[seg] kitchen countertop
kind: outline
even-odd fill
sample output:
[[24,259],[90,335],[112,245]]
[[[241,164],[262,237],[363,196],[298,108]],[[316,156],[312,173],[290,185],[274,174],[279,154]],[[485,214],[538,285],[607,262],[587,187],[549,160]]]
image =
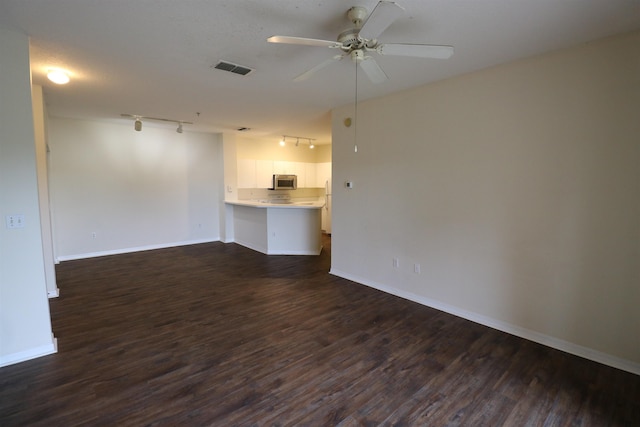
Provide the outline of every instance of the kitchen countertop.
[[247,200],[225,201],[226,204],[245,206],[260,208],[272,208],[317,209],[324,207],[326,201],[317,199],[313,200],[294,200],[284,202],[275,202],[267,200]]
[[227,236],[228,241],[232,241],[241,245],[268,255],[318,255],[322,249],[322,237],[321,225],[322,209],[325,205],[324,200],[316,198],[305,198],[271,199],[247,199],[232,201],[225,201],[233,227]]

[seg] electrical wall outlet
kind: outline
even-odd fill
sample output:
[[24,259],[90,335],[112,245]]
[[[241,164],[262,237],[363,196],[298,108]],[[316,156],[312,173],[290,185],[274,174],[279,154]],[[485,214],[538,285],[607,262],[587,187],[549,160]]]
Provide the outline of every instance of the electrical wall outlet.
[[419,274],[421,273],[421,269],[420,264],[416,263],[414,265],[414,273]]
[[399,259],[397,258],[393,258],[392,261],[393,267],[395,268],[399,268]]
[[10,215],[6,216],[6,227],[9,229],[24,228],[25,224],[25,216],[20,214],[16,215]]

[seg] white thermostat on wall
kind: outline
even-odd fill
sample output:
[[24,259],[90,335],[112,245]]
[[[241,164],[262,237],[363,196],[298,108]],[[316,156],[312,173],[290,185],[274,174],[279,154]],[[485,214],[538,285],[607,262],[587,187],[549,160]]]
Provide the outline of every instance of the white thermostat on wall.
[[351,181],[346,181],[345,184],[345,188],[350,189],[354,188],[353,187],[353,182]]

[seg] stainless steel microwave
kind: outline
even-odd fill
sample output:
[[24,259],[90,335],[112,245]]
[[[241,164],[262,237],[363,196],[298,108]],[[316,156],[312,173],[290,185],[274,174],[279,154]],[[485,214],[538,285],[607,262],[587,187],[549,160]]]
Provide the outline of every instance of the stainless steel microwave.
[[272,190],[293,190],[297,189],[297,175],[293,175],[273,174],[273,181]]

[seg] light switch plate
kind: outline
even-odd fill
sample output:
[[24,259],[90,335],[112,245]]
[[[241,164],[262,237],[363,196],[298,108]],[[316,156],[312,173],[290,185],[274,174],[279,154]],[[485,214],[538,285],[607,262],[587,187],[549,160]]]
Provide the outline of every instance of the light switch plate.
[[25,227],[25,219],[24,215],[19,214],[17,215],[7,215],[6,218],[6,227],[10,229],[21,228]]

